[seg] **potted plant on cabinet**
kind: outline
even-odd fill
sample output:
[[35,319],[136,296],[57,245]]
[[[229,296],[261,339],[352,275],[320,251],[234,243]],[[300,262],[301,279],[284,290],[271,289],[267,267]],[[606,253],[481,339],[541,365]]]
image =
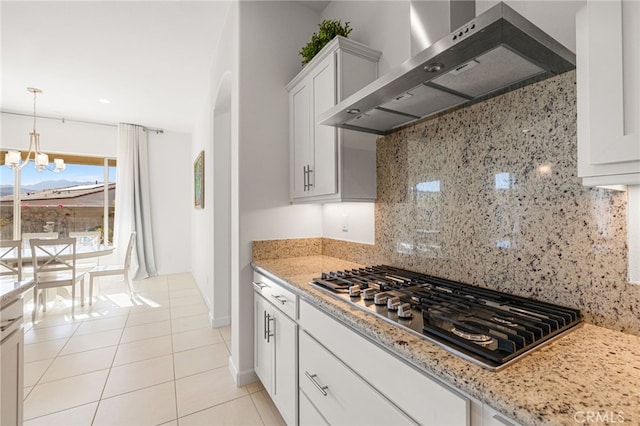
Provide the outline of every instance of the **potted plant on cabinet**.
[[347,37],[352,30],[349,26],[350,22],[344,22],[344,26],[340,20],[323,20],[319,25],[319,32],[313,34],[310,42],[305,45],[300,51],[299,54],[303,57],[302,66],[304,66],[311,61],[316,54],[321,51],[324,46],[337,36]]

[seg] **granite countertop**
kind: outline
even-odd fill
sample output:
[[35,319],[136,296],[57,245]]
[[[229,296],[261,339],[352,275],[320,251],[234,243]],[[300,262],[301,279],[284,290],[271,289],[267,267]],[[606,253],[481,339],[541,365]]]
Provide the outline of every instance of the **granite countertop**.
[[529,354],[501,371],[492,372],[470,363],[432,344],[345,303],[307,284],[322,272],[359,267],[363,265],[325,256],[307,256],[280,259],[254,260],[254,267],[275,275],[304,299],[332,314],[348,325],[373,339],[415,365],[524,425],[573,425],[586,422],[587,416],[602,423],[640,424],[640,337],[587,324]]
[[0,281],[0,309],[15,300],[19,298],[21,294],[30,289],[36,284],[32,279],[26,279],[19,282],[17,281]]

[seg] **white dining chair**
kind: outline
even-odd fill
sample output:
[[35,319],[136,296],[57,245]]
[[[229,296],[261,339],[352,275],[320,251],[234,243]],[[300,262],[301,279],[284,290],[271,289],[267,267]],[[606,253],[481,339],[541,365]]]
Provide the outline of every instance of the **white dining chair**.
[[84,306],[84,287],[82,283],[85,274],[78,274],[76,268],[76,238],[52,239],[34,239],[30,240],[34,279],[35,283],[33,299],[34,306],[32,314],[32,321],[35,322],[40,303],[43,307],[43,313],[47,310],[46,290],[51,288],[71,286],[71,317],[75,316],[75,302],[76,284],[81,283],[81,305]]
[[135,243],[136,232],[132,232],[128,243],[125,255],[124,264],[120,265],[99,265],[95,267],[87,273],[89,277],[89,304],[91,305],[93,301],[93,288],[94,278],[97,277],[123,275],[129,289],[130,297],[133,298],[135,293],[134,292],[133,285],[130,272],[132,251]]
[[21,282],[19,285],[25,285],[28,281],[32,281],[31,277],[23,280],[22,240],[2,240],[0,243],[0,281],[12,281],[16,283]]
[[[99,231],[76,231],[72,232],[69,232],[69,237],[77,239],[77,248],[79,252],[97,249],[100,245],[102,237],[102,233]],[[99,264],[99,261],[94,258],[83,259],[79,258],[77,262],[77,267],[78,271],[85,273],[89,271]]]
[[29,241],[34,238],[43,239],[57,239],[59,235],[57,232],[44,232],[40,233],[23,233],[22,236],[23,248],[29,248],[30,246]]

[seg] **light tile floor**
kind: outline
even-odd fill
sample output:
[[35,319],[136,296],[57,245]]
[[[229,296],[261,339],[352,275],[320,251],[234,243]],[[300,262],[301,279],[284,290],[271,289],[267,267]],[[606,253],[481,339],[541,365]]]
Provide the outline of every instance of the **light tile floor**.
[[[26,426],[47,425],[285,425],[283,420],[260,382],[237,388],[228,369],[230,342],[230,327],[212,329],[209,324],[207,308],[190,274],[177,274],[152,278],[135,283],[137,296],[133,301],[129,299],[123,282],[102,280],[97,287],[98,297],[92,306],[76,307],[76,319],[70,318],[69,300],[59,295],[50,300],[47,313],[40,312],[36,324],[25,323],[25,395],[24,417]],[[25,312],[25,318],[31,319],[30,312]],[[32,309],[27,302],[25,310]]]

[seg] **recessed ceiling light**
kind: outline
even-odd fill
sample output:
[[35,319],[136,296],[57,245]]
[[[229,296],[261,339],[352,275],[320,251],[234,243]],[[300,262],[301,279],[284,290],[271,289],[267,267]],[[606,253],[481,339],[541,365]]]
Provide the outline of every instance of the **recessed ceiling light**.
[[98,102],[105,104],[109,104],[111,103],[108,99],[102,98],[98,100],[100,101]]

